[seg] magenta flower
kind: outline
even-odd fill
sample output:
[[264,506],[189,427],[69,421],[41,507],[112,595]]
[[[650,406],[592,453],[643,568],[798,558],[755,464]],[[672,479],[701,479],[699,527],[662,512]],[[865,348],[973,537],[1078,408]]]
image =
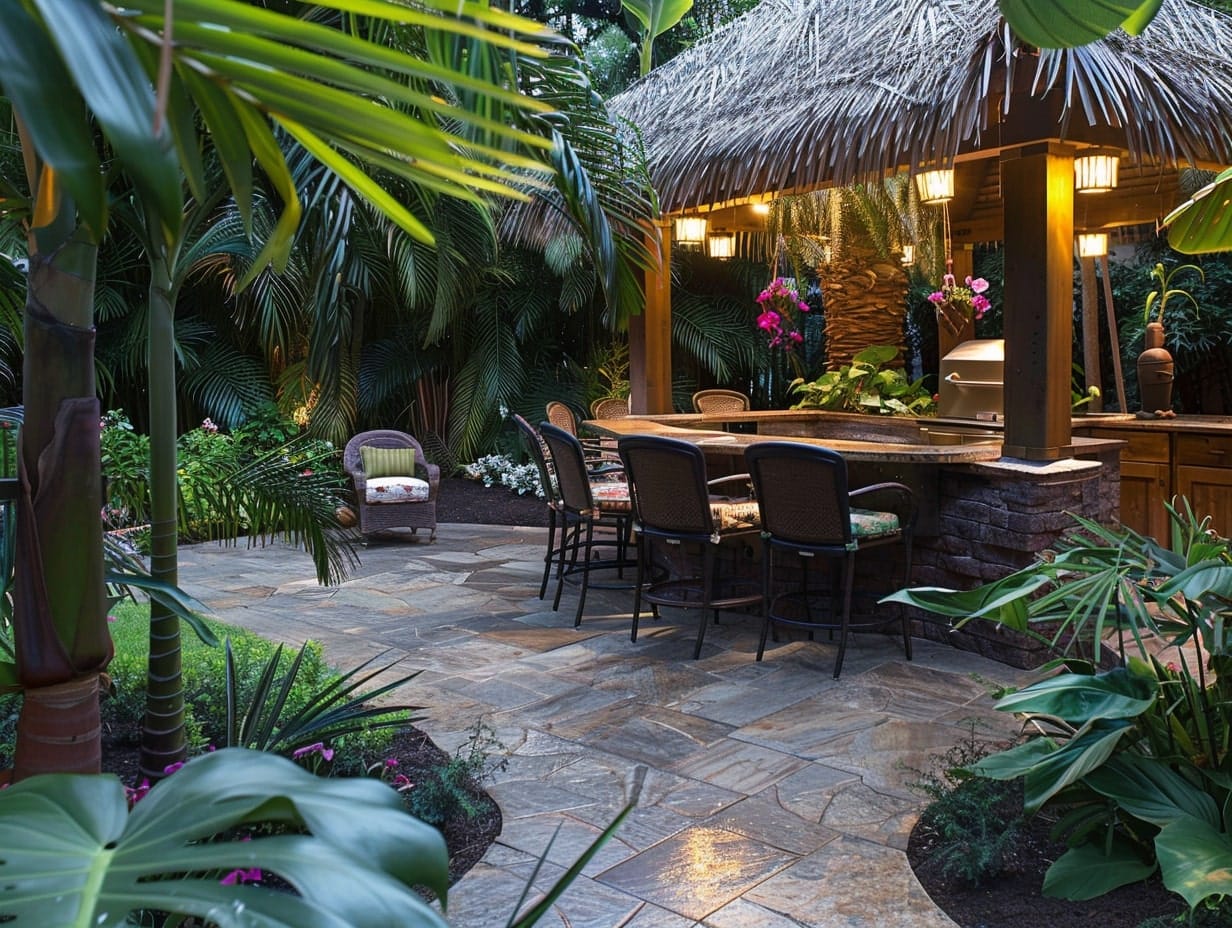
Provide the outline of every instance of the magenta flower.
[[974,294],[983,294],[988,290],[989,284],[987,280],[982,278],[973,279],[969,277],[965,281]]
[[164,767],[164,776],[170,776],[176,772],[184,766],[184,762],[175,762]]
[[130,809],[148,794],[151,788],[148,778],[143,778],[140,784],[136,787],[124,787],[127,803]]
[[220,884],[230,886],[248,883],[260,882],[262,879],[262,871],[258,868],[245,869],[241,868],[232,871],[220,879]]
[[779,329],[781,321],[780,315],[772,310],[768,310],[757,317],[757,323],[758,327],[767,332],[774,332]]
[[318,742],[295,750],[292,755],[293,760],[299,760],[313,754],[317,754],[326,762],[332,761],[334,754],[333,749],[326,748],[323,742]]

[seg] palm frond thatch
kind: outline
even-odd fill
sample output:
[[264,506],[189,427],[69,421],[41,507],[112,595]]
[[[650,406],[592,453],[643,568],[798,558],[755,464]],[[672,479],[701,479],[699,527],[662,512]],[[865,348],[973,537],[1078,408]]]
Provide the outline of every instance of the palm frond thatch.
[[667,213],[772,192],[801,191],[856,182],[1014,141],[1013,126],[1019,119],[1038,117],[1042,98],[1057,101],[1043,116],[1055,138],[1074,140],[1116,139],[1138,164],[1224,164],[1232,162],[1232,61],[1223,50],[1232,45],[1232,18],[1188,0],[1170,0],[1141,37],[1119,33],[1080,49],[1038,51],[1022,46],[1000,18],[996,0],[769,0],[654,71],[610,102],[612,110],[641,128],[651,175]]

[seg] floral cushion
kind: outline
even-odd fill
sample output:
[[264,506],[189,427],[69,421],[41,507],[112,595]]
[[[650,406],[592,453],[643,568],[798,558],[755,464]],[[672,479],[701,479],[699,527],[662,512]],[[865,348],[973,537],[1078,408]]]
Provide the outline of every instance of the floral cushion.
[[414,477],[390,476],[366,480],[365,502],[370,505],[423,501],[429,499],[430,487],[428,482]]
[[900,523],[897,515],[893,513],[852,508],[850,512],[850,521],[852,534],[856,539],[863,538],[869,538],[898,533],[900,529]]
[[740,501],[738,502],[711,502],[710,506],[712,518],[718,533],[760,528],[760,513],[757,501]]
[[596,506],[600,512],[618,513],[631,511],[631,500],[627,481],[605,480],[592,480],[590,485],[592,497]]

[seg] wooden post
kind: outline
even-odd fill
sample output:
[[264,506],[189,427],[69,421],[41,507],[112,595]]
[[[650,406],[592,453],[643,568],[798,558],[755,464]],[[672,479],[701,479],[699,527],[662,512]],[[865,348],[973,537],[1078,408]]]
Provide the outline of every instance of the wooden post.
[[672,413],[671,312],[670,271],[671,231],[670,220],[657,220],[652,233],[647,236],[651,252],[661,255],[658,269],[647,271],[644,278],[645,304],[642,314],[631,315],[629,320],[630,368],[630,411],[635,414]]
[[1004,385],[1005,431],[1003,455],[1038,462],[1072,457],[1070,403],[1070,388],[1072,367],[1073,149],[1055,142],[1041,142],[1003,152],[1000,163],[1004,209],[1005,273],[1004,316],[1005,354]]
[[1083,366],[1085,385],[1088,392],[1093,385],[1101,391],[1101,396],[1092,399],[1085,407],[1088,411],[1095,412],[1102,411],[1103,406],[1100,355],[1098,300],[1095,260],[1093,257],[1082,257],[1080,262],[1082,297]]

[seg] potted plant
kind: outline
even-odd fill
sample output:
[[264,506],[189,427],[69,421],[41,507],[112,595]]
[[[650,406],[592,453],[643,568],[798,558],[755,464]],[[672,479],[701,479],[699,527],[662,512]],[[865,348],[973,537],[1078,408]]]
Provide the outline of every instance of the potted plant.
[[1176,297],[1188,300],[1197,312],[1198,305],[1192,294],[1183,289],[1172,286],[1172,281],[1179,273],[1192,270],[1204,281],[1204,273],[1201,268],[1191,264],[1180,265],[1169,271],[1162,262],[1155,264],[1150,273],[1154,285],[1145,298],[1144,313],[1144,349],[1137,361],[1141,407],[1145,413],[1154,414],[1170,411],[1174,371],[1172,355],[1164,348],[1164,315],[1169,299]]

